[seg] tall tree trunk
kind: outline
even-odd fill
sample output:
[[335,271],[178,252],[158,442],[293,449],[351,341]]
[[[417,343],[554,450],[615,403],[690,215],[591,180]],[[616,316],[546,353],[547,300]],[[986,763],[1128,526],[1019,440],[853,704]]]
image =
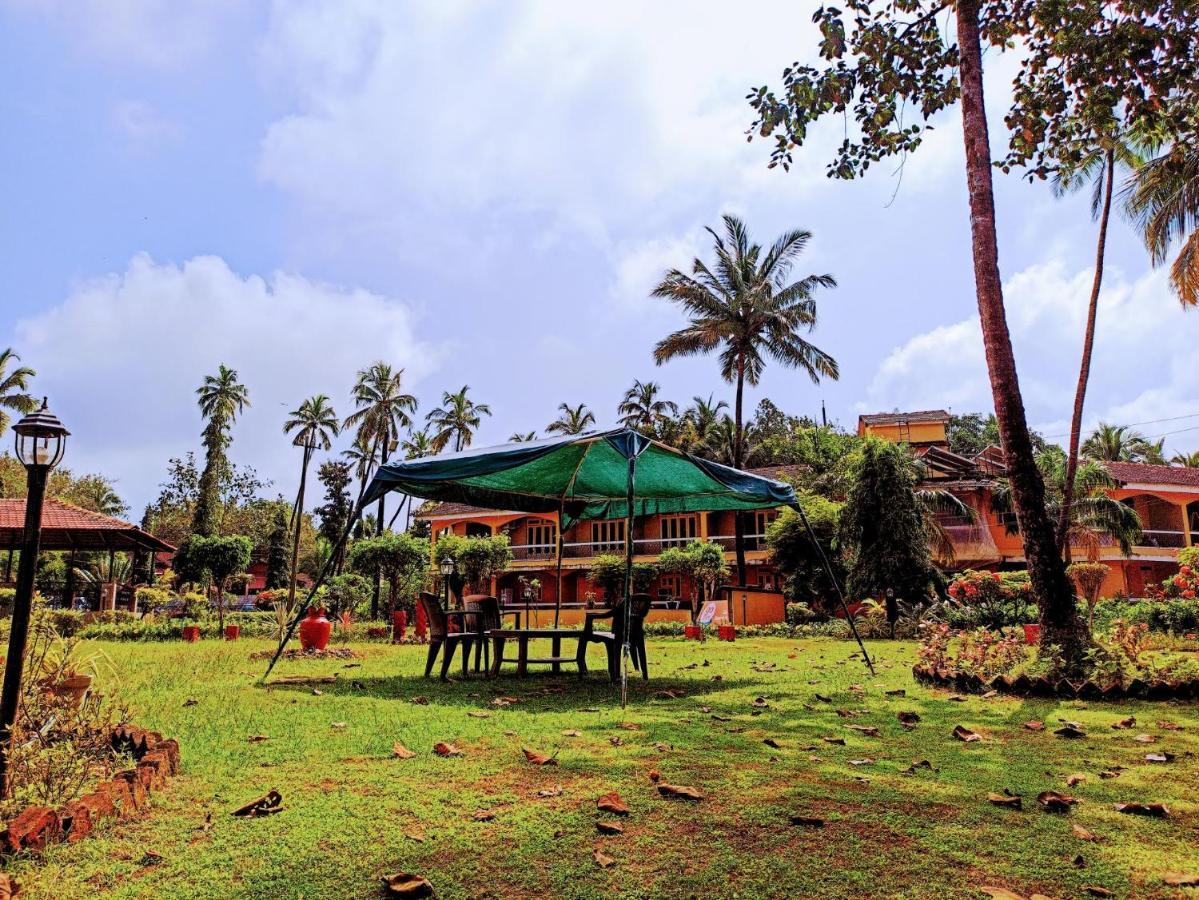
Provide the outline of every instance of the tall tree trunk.
[[1063,500],[1057,527],[1058,553],[1068,562],[1070,558],[1069,527],[1078,460],[1081,426],[1092,355],[1099,297],[1103,277],[1106,240],[1112,199],[1115,159],[1114,150],[1109,149],[1106,155],[1104,171],[1103,201],[1099,222],[1095,269],[1089,304],[1079,375],[1074,402],[1068,451]]
[[1086,625],[1076,611],[1073,591],[1056,546],[1054,529],[1045,505],[1044,486],[1036,463],[1024,411],[1004,306],[999,268],[991,162],[985,106],[979,28],[979,0],[959,0],[957,7],[957,31],[959,48],[964,140],[977,300],[992,392],[1013,497],[1032,588],[1040,614],[1042,647],[1058,647],[1063,665],[1069,670],[1080,668],[1090,641]]
[[[382,581],[382,570],[377,567],[374,578],[371,607],[371,620],[378,620],[379,612]],[[381,536],[384,529],[385,510],[384,495],[380,495],[377,508],[376,536]],[[390,450],[390,434],[384,434],[381,440],[379,469],[386,464]]]
[[306,474],[310,459],[311,448],[305,443],[303,452],[301,478],[299,483],[293,529],[293,543],[290,566],[287,608],[289,612],[295,607],[296,583],[298,564],[298,555],[306,481]]
[[[743,406],[744,376],[744,361],[738,363],[735,400],[734,465],[738,470],[743,467],[745,458],[744,445]],[[734,545],[738,584],[745,587],[747,578],[746,571],[744,521],[741,512],[734,512]]]

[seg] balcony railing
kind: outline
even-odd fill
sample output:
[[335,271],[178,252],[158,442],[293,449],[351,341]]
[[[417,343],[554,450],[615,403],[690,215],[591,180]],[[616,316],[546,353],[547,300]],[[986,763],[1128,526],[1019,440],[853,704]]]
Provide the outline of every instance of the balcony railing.
[[1184,531],[1162,530],[1143,530],[1143,536],[1137,547],[1166,548],[1181,548],[1186,546],[1186,537]]
[[[624,554],[624,541],[601,541],[597,542],[564,542],[563,547],[563,559],[586,559],[605,554]],[[556,562],[556,546],[552,544],[526,544],[510,546],[515,561]],[[634,554],[639,555],[658,555],[669,547],[683,547],[698,540],[697,538],[634,539]],[[765,534],[760,534],[745,535],[745,547],[747,551],[765,550]],[[719,545],[728,552],[735,551],[735,536],[710,536],[708,540]]]

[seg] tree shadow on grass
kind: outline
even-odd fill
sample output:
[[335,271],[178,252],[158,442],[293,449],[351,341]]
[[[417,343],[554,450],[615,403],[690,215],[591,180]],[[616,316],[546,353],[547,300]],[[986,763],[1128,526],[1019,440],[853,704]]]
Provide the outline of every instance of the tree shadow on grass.
[[[329,696],[386,699],[419,704],[473,707],[510,705],[515,708],[546,708],[566,711],[593,706],[612,708],[620,703],[620,685],[604,677],[590,676],[580,679],[576,673],[535,673],[522,678],[505,674],[493,679],[474,673],[467,679],[458,677],[442,683],[435,676],[427,678],[403,675],[387,676],[357,676],[353,668],[334,673],[335,681],[322,683],[315,679],[302,682],[271,682],[255,685],[259,689],[269,691],[287,691],[310,694],[314,688]],[[719,681],[667,677],[645,680],[631,671],[628,692],[628,706],[658,705],[665,707],[676,700],[701,698],[758,684],[754,680],[725,678]],[[502,698],[510,703],[491,703]],[[673,698],[666,696],[669,691],[678,695]]]

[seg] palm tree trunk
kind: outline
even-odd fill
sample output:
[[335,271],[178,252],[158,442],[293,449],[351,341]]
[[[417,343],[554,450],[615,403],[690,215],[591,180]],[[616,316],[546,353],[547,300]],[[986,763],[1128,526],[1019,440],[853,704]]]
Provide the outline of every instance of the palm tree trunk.
[[[374,579],[371,607],[371,620],[377,620],[379,615],[380,600],[382,583],[382,569],[376,569]],[[384,499],[385,495],[381,495],[378,502],[377,511],[376,536],[381,536],[384,529],[385,506]],[[380,458],[379,468],[386,464],[389,454],[389,435],[385,434],[381,437]]]
[[309,463],[311,450],[310,446],[306,442],[303,452],[301,477],[297,497],[293,529],[293,544],[291,558],[287,608],[289,612],[295,607],[296,581],[298,565],[298,555],[305,489],[307,468]]
[[1057,527],[1057,542],[1059,554],[1069,563],[1071,554],[1068,534],[1078,460],[1081,425],[1092,355],[1099,297],[1103,277],[1106,240],[1112,197],[1115,160],[1114,150],[1109,150],[1106,155],[1104,177],[1104,194],[1098,232],[1095,269],[1089,304],[1080,369],[1074,402],[1068,451],[1063,499]]
[[979,26],[979,0],[960,0],[956,6],[964,137],[977,301],[993,398],[1030,579],[1040,615],[1042,647],[1055,646],[1061,654],[1061,662],[1068,670],[1080,668],[1090,642],[1085,623],[1077,613],[1072,589],[1056,546],[1053,524],[1045,507],[1044,486],[1036,463],[1024,411],[1003,300],[998,257],[991,160],[985,107]]
[[[741,469],[744,463],[743,393],[744,389],[744,360],[738,362],[735,401],[734,464],[734,468]],[[734,512],[734,545],[738,585],[746,586],[746,565],[745,554],[744,521],[740,512]]]

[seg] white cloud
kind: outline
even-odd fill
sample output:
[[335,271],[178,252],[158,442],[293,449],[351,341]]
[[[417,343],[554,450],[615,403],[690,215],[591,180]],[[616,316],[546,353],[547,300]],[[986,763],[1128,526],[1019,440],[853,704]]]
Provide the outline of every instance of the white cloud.
[[[743,95],[751,85],[773,79],[812,27],[804,10],[788,5],[771,14],[772,26],[764,29],[759,16],[732,16],[721,3],[599,4],[396,4],[363,0],[355,3],[277,4],[262,49],[265,70],[279,89],[292,92],[295,112],[273,123],[263,140],[259,171],[264,180],[288,191],[316,209],[355,220],[414,216],[478,214],[483,210],[538,217],[601,237],[618,224],[647,227],[703,197],[704,213],[745,191],[797,191],[803,176],[766,173],[767,144],[747,145],[742,133],[753,117]],[[823,153],[804,154],[823,181]]]
[[[1194,386],[1193,346],[1194,324],[1167,289],[1165,270],[1150,271],[1131,281],[1120,269],[1108,268],[1104,277],[1084,425],[1088,429],[1101,419],[1115,423],[1146,422],[1142,430],[1154,436],[1199,423],[1199,419],[1159,423],[1152,421],[1199,412],[1199,401]],[[1031,422],[1053,437],[1066,431],[1076,383],[1084,322],[1093,275],[1091,270],[1070,272],[1056,259],[1031,266],[1009,278],[1004,287],[1009,325],[1015,347],[1025,405]],[[882,360],[857,412],[949,406],[960,412],[991,409],[992,405],[978,318],[974,316],[909,338]],[[1194,447],[1199,441],[1196,431],[1167,436],[1167,446]]]
[[348,413],[347,396],[356,371],[378,358],[404,368],[412,387],[437,366],[442,351],[418,338],[410,305],[364,290],[313,282],[294,274],[240,276],[218,257],[196,257],[179,266],[137,255],[124,271],[78,284],[62,303],[17,324],[12,345],[19,347],[24,362],[37,370],[36,390],[50,395],[51,404],[73,433],[67,465],[75,469],[101,471],[118,479],[121,493],[139,509],[163,477],[167,458],[197,447],[201,425],[193,391],[221,362],[235,368],[249,389],[252,405],[234,428],[233,459],[253,465],[285,492],[294,486],[296,461],[281,431],[286,413],[315,392],[330,395],[339,414]]
[[177,68],[192,62],[210,49],[215,39],[225,33],[230,20],[246,12],[248,6],[235,0],[2,0],[10,7],[27,14],[38,15],[70,34],[75,41],[93,54],[117,63],[134,63],[163,69]]

